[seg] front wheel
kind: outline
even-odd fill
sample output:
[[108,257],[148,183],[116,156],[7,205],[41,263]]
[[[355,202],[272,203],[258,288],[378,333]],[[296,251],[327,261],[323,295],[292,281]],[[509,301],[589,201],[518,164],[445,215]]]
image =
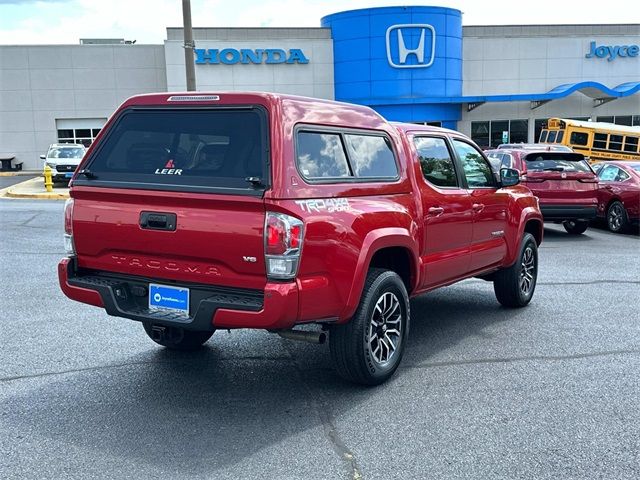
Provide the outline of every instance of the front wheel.
[[608,229],[612,232],[616,233],[620,233],[626,230],[628,223],[628,217],[625,209],[622,203],[618,201],[614,201],[608,208],[606,217]]
[[576,235],[584,233],[587,229],[589,225],[589,222],[584,220],[568,220],[563,222],[563,225],[566,231],[570,234]]
[[200,347],[213,335],[214,331],[196,331],[186,330],[182,328],[157,325],[147,322],[143,322],[144,329],[148,336],[156,343],[170,349],[186,351],[195,350]]
[[538,267],[538,263],[537,244],[534,237],[530,233],[525,233],[521,245],[518,257],[515,263],[511,266],[498,271],[495,276],[494,283],[494,291],[497,299],[503,306],[513,308],[518,308],[526,306],[531,300],[536,287]]
[[330,351],[335,368],[340,376],[352,382],[368,385],[378,385],[390,378],[398,367],[402,358],[408,333],[410,311],[408,295],[404,284],[400,277],[393,271],[381,269],[371,269],[368,273],[359,306],[353,318],[347,324],[331,326],[330,331]]

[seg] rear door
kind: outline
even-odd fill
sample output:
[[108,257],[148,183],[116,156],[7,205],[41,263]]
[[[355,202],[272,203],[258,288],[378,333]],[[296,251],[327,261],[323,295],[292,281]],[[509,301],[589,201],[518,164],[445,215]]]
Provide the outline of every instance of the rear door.
[[420,274],[424,280],[422,288],[433,288],[466,275],[470,266],[470,249],[473,219],[469,194],[461,184],[461,177],[455,165],[453,153],[444,137],[419,135],[412,138],[420,166],[422,174],[417,180],[423,211],[424,237],[423,242],[424,248],[421,254],[425,271]]
[[595,206],[597,191],[597,178],[584,158],[582,154],[549,151],[551,152],[532,152],[524,156],[524,162],[526,169],[525,183],[540,200],[541,205],[591,206]]
[[452,142],[462,169],[467,188],[470,196],[473,215],[473,231],[471,247],[471,271],[478,271],[501,263],[507,252],[505,236],[509,195],[505,190],[499,190],[496,179],[487,160],[475,146],[465,140],[453,137]]
[[266,282],[263,239],[265,209],[262,196],[269,183],[267,117],[263,107],[240,108],[132,108],[124,111],[112,125],[92,152],[74,181],[72,192],[74,200],[73,224],[74,240],[80,267],[101,271],[123,273],[157,279],[165,279],[246,288],[262,288]]

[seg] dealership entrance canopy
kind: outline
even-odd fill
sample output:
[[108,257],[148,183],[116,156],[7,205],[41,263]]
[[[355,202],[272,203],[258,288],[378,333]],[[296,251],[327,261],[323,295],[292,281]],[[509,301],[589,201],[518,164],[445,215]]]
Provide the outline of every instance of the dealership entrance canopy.
[[[372,8],[335,13],[320,20],[320,28],[194,28],[197,90],[216,92],[231,90],[264,90],[339,100],[368,105],[390,120],[426,123],[457,129],[473,137],[481,146],[496,145],[506,137],[510,142],[533,141],[549,117],[564,117],[640,126],[640,25],[574,25],[462,26],[462,12],[451,8],[413,6]],[[12,154],[28,168],[41,168],[38,157],[53,142],[91,143],[110,114],[125,98],[135,94],[162,91],[183,91],[186,87],[182,29],[169,27],[164,45],[139,45],[117,40],[85,40],[78,45],[0,46],[0,155]]]

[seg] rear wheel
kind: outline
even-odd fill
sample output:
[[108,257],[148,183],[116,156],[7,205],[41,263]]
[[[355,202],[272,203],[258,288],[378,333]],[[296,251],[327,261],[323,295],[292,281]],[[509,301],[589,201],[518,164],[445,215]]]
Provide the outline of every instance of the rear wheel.
[[408,333],[410,308],[407,291],[401,279],[395,272],[382,269],[371,269],[368,273],[360,303],[354,316],[347,324],[331,326],[330,331],[330,350],[332,359],[338,374],[349,381],[369,385],[378,385],[390,378],[398,367],[402,358]]
[[589,225],[589,222],[585,220],[568,220],[563,222],[563,225],[566,231],[570,234],[575,234],[575,235],[584,233],[587,229]]
[[177,327],[171,327],[160,325],[156,325],[149,322],[143,322],[144,330],[151,339],[158,344],[170,349],[186,351],[198,349],[213,335],[214,331],[192,331]]
[[535,239],[531,234],[525,232],[520,249],[518,258],[512,266],[498,271],[495,275],[494,282],[494,290],[497,300],[505,307],[517,308],[526,306],[531,300],[534,292],[537,280],[538,263],[537,246]]
[[628,223],[628,217],[625,209],[622,203],[618,201],[614,201],[608,208],[606,217],[608,229],[612,232],[616,233],[620,233],[626,230]]

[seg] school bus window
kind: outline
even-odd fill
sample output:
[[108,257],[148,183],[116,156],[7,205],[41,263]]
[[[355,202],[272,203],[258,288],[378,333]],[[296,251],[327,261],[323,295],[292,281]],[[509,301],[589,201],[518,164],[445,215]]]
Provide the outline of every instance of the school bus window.
[[547,141],[547,143],[554,143],[556,137],[557,131],[549,131]]
[[548,130],[542,130],[541,134],[540,135],[539,142],[542,143],[543,143],[547,141]]
[[594,150],[595,149],[606,149],[607,145],[607,139],[608,135],[607,134],[599,133],[595,133],[593,145]]
[[619,151],[622,150],[623,135],[615,135],[611,134],[609,137],[609,149],[611,150],[615,150]]
[[634,137],[626,136],[625,139],[624,151],[626,152],[635,153],[638,151],[638,137]]
[[575,145],[581,145],[583,146],[588,144],[588,134],[583,132],[572,132],[570,138],[570,144]]
[[557,136],[556,141],[554,142],[558,143],[562,143],[563,138],[564,134],[564,130],[559,130]]

